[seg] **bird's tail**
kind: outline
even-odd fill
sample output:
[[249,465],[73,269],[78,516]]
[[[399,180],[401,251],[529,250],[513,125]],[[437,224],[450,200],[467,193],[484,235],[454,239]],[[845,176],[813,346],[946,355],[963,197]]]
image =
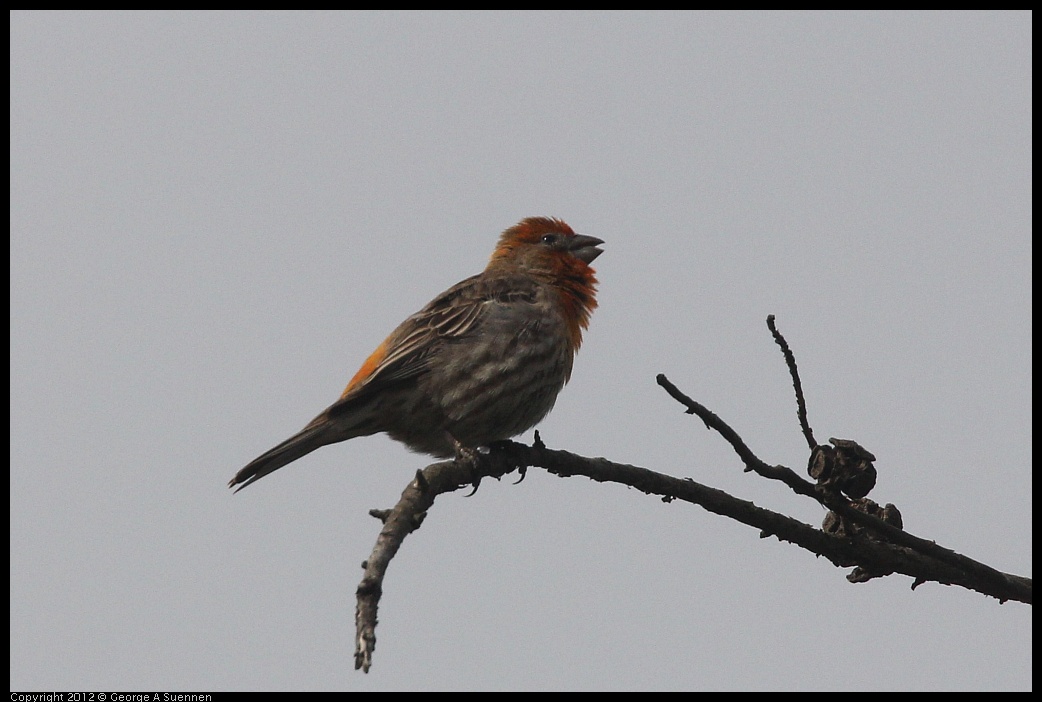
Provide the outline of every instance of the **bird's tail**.
[[320,416],[300,432],[279,444],[255,459],[239,471],[229,482],[229,487],[237,487],[236,492],[265,476],[325,445],[342,440],[347,437],[337,436],[335,431],[331,431],[331,423],[318,421],[323,418]]

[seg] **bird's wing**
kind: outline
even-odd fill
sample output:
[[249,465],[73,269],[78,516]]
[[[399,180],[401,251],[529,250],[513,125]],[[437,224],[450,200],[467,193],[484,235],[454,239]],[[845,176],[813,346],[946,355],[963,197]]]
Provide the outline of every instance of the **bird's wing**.
[[418,376],[427,370],[432,356],[446,340],[465,336],[479,327],[495,304],[534,304],[538,294],[537,284],[524,276],[502,276],[490,277],[477,275],[460,282],[437,297],[421,310],[408,318],[397,328],[362,367],[371,366],[368,373],[360,373],[344,393],[342,400],[375,391],[383,387]]

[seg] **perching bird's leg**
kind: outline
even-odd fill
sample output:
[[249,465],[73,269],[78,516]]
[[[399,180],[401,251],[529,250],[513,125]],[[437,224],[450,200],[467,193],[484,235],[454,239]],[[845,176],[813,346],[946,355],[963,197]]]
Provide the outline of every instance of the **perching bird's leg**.
[[456,463],[467,467],[470,471],[472,477],[470,481],[473,487],[472,491],[466,495],[468,497],[474,495],[477,491],[481,481],[481,476],[476,467],[481,459],[481,454],[480,449],[471,448],[465,446],[454,437],[450,432],[446,431],[448,437],[453,446],[455,454],[454,459]]

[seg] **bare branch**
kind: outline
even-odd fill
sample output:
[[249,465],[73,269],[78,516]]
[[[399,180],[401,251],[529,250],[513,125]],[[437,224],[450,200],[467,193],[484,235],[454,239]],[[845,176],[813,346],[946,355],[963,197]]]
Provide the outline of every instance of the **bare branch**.
[[[916,536],[886,522],[869,512],[861,510],[841,494],[822,485],[815,485],[801,478],[791,469],[780,465],[770,466],[756,456],[740,437],[727,423],[696,401],[688,397],[660,373],[656,380],[670,395],[689,408],[688,412],[699,416],[708,427],[717,431],[729,442],[746,465],[746,471],[753,471],[764,477],[782,481],[798,494],[811,497],[844,520],[870,530],[877,538],[904,548],[945,567],[926,567],[925,562],[914,572],[904,570],[895,563],[890,567],[880,569],[868,562],[877,558],[879,553],[865,553],[866,560],[860,562],[863,570],[881,574],[897,572],[917,578],[916,583],[933,580],[946,584],[960,585],[997,598],[1001,601],[1014,600],[1031,604],[1031,580],[1004,573],[938,545],[934,542]],[[961,574],[961,579],[944,574],[951,570]],[[802,546],[808,546],[791,539],[785,539]],[[849,565],[852,563],[841,563],[830,557],[838,565]],[[836,444],[853,443],[831,440]],[[827,553],[814,551],[820,555],[829,557]]]
[[[683,501],[701,506],[707,510],[759,529],[761,538],[772,536],[799,546],[842,567],[858,566],[848,579],[856,583],[895,572],[913,577],[913,588],[928,580],[965,587],[999,599],[1031,603],[1031,580],[998,572],[984,565],[902,531],[873,516],[858,511],[839,495],[828,496],[829,506],[846,519],[868,526],[884,536],[862,533],[835,536],[793,518],[763,508],[687,478],[672,477],[637,466],[548,449],[538,440],[533,447],[514,442],[499,442],[488,453],[429,465],[406,488],[394,509],[375,513],[385,521],[370,559],[363,564],[365,575],[357,590],[355,667],[368,671],[375,646],[376,615],[386,568],[407,535],[418,528],[437,495],[475,484],[483,477],[499,478],[512,471],[536,466],[560,477],[585,476],[595,481],[619,483],[662,498],[663,502]],[[904,544],[913,544],[944,557],[929,555]],[[885,540],[892,535],[897,543]]]

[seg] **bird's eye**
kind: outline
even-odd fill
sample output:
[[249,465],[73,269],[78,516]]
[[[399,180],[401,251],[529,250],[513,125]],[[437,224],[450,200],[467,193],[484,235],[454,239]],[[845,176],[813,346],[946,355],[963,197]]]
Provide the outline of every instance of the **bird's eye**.
[[543,236],[541,240],[543,244],[549,245],[553,245],[557,242],[559,238],[557,234],[550,233]]

